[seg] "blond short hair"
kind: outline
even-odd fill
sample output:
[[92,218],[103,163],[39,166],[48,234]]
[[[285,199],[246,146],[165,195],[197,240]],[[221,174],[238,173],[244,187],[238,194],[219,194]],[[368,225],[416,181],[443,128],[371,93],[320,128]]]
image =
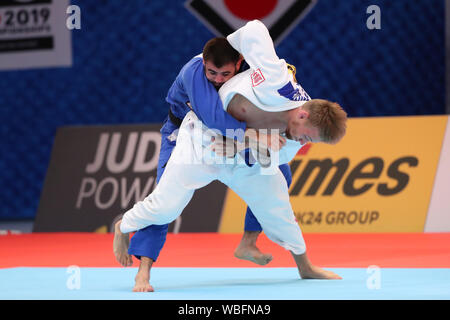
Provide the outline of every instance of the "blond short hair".
[[346,132],[346,128],[347,114],[339,104],[331,101],[320,99],[313,99],[303,105],[304,109],[309,112],[309,119],[311,124],[319,129],[319,134],[322,142],[330,144],[335,144],[340,141]]

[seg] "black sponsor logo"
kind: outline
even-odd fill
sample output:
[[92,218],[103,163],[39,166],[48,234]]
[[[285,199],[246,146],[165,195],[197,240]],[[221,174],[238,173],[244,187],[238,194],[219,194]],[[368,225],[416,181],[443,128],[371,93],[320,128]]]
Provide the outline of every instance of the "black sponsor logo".
[[40,37],[38,38],[28,38],[22,39],[4,40],[0,40],[0,53],[10,52],[25,51],[46,50],[50,50],[54,48],[54,41],[53,37]]
[[[321,196],[332,196],[342,181],[342,190],[345,195],[352,197],[362,195],[374,187],[380,196],[392,196],[398,194],[406,188],[410,179],[410,174],[399,167],[404,167],[413,168],[418,166],[419,160],[413,156],[406,156],[398,158],[388,165],[381,157],[372,157],[362,161],[352,168],[350,166],[350,159],[344,158],[334,161],[330,158],[322,159],[312,159],[307,161],[302,170],[298,178],[293,182],[290,196],[299,196],[310,178],[314,178],[303,196],[313,196],[317,195],[321,187],[325,186]],[[291,163],[291,169],[294,176],[299,169],[303,161],[295,159]],[[380,176],[386,167],[387,176],[396,183],[379,181]],[[357,187],[356,181],[364,179],[365,183]],[[324,185],[325,178],[329,178],[328,185]]]

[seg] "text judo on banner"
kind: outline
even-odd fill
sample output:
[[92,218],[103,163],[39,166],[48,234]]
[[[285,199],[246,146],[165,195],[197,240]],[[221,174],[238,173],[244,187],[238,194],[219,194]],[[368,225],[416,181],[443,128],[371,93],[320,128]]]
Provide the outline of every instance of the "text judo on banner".
[[[161,143],[160,124],[148,125],[85,126],[73,127],[60,127],[57,132],[33,230],[37,232],[110,232],[115,221],[138,201],[142,200],[153,191],[156,185],[157,168]],[[180,232],[217,232],[226,189],[221,183],[213,183],[205,188],[198,190],[180,218],[169,227],[169,231]]]

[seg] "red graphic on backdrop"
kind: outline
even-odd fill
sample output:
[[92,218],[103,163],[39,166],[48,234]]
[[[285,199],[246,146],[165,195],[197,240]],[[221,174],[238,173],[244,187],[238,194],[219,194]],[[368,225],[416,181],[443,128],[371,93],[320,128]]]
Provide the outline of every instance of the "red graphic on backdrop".
[[224,0],[225,4],[232,14],[241,19],[250,21],[256,19],[262,19],[271,13],[276,6],[279,0],[267,0],[263,1],[259,0],[248,0],[244,1],[240,0]]
[[276,47],[281,42],[315,5],[318,0],[186,0],[185,7],[209,29],[217,36],[225,37],[244,25],[248,21],[257,19],[265,23]]

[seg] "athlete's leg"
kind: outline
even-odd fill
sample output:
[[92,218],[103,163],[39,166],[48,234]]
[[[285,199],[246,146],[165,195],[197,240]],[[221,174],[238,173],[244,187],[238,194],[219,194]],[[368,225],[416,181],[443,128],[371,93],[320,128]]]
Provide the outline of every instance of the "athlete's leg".
[[[209,183],[202,174],[203,173],[199,165],[190,166],[171,164],[172,156],[164,173],[155,189],[147,198],[140,202],[136,203],[134,207],[125,213],[116,230],[118,234],[124,234],[144,228],[151,224],[166,225],[177,218],[184,209],[192,197],[195,190]],[[153,291],[153,288],[149,285],[150,273],[151,267],[159,252],[151,253],[146,246],[149,242],[142,241],[141,244],[145,259],[141,259],[141,265],[136,278],[136,283],[134,291]],[[162,239],[166,235],[167,231],[164,225],[164,229],[160,231],[160,235],[157,239]],[[154,243],[151,245],[153,249],[160,250],[164,242],[162,241],[157,249]],[[153,234],[158,231],[158,226],[152,229]],[[146,237],[143,233],[145,241],[151,241],[151,238]],[[136,247],[135,254],[139,251]]]
[[[246,212],[244,230],[252,232],[252,231],[256,232],[257,231],[261,232],[262,228],[258,221],[251,210],[247,205],[247,210]],[[279,166],[279,168],[285,178],[288,188],[290,187],[292,180],[292,175],[289,164],[284,164]]]
[[261,174],[258,168],[250,168],[239,167],[234,170],[232,178],[225,183],[241,197],[249,206],[268,237],[285,248],[293,251],[298,254],[306,251],[306,246],[304,242],[300,228],[296,222],[289,199],[288,188],[286,180],[280,170],[277,170],[275,174]]
[[[155,261],[165,241],[168,225],[154,225],[138,231],[132,238],[131,241],[127,238],[123,238],[121,244],[119,241],[115,241],[118,248],[115,248],[116,258],[123,266],[128,266],[132,265],[132,260],[131,256],[134,255],[140,259],[140,256],[152,257]],[[174,147],[176,143],[173,139],[169,139],[169,136],[178,128],[167,119],[163,125],[161,132],[161,145],[157,169],[156,183],[158,183],[160,179]]]
[[296,263],[301,277],[308,278],[338,279],[341,278],[332,272],[324,270],[311,264],[306,254],[306,247],[301,230],[295,219],[294,214],[289,199],[288,188],[282,173],[279,170],[276,174],[270,175],[263,175],[254,170],[238,168],[232,178],[227,181],[228,186],[233,190],[251,207],[254,214],[258,220],[268,238],[291,252]]
[[[273,258],[271,254],[267,253],[263,253],[257,248],[256,243],[258,237],[262,230],[262,228],[258,221],[249,207],[247,207],[245,218],[244,233],[242,238],[239,244],[234,253],[235,257],[240,259],[247,260],[254,262],[260,265],[264,265],[270,262]],[[290,185],[292,180],[292,176],[290,168],[288,164],[284,164],[279,166],[279,167],[285,178],[288,188]]]
[[[139,292],[153,292],[154,290],[150,284],[151,270],[153,264],[157,259],[165,243],[169,225],[168,223],[163,225],[151,225],[143,229],[137,231],[130,240],[130,244],[128,250],[128,255],[133,255],[140,260],[139,268],[135,280],[135,285],[132,291]],[[161,131],[161,145],[157,169],[157,174],[156,183],[158,183],[163,173],[172,152],[176,144],[175,140],[170,138],[172,134],[177,128],[169,122],[165,122]]]
[[[162,225],[152,225],[137,231],[129,241],[128,233],[120,237],[120,232],[115,232],[115,247],[116,259],[124,266],[131,266],[133,262],[131,257],[133,255],[140,260],[138,272],[135,278],[135,285],[132,291],[139,292],[150,292],[155,291],[150,284],[150,273],[152,265],[157,259],[166,239],[169,223]],[[161,144],[159,157],[157,167],[157,172],[156,183],[158,184],[161,177],[164,171],[165,167],[176,144],[175,140],[170,138],[172,133],[178,128],[169,121],[171,120],[166,120],[161,131]]]
[[[121,221],[118,222],[117,233],[122,234],[142,229],[150,225],[167,225],[177,217],[184,209],[192,197],[195,190],[208,184],[213,180],[217,174],[216,168],[210,166],[206,166],[192,158],[198,157],[189,133],[185,131],[184,138],[180,138],[184,135],[179,135],[176,146],[155,189],[148,197],[134,205],[133,208],[126,212]],[[145,255],[139,254],[146,259],[141,259],[141,265],[138,275],[143,274],[142,279],[136,277],[136,285],[141,287],[133,289],[136,291],[152,291],[153,289],[148,283],[150,270],[152,265],[164,243],[165,237],[167,230],[165,226],[164,229],[150,228],[147,230],[160,231],[156,235],[159,240],[163,239],[158,245],[152,244],[152,252],[146,247],[145,242],[141,242],[141,247]],[[135,249],[133,253],[137,254],[139,250]],[[140,236],[135,239],[139,240]]]

